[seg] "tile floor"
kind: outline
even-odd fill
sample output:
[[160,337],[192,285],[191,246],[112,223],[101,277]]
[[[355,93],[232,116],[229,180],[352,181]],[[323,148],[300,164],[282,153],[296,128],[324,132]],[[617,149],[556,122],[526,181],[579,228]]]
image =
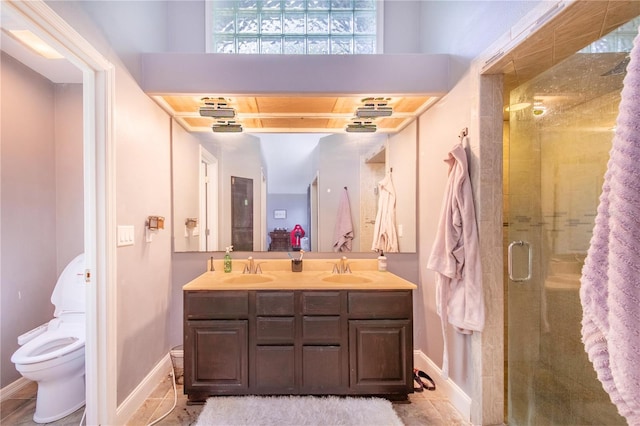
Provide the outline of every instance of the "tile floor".
[[[437,390],[411,394],[409,399],[411,403],[394,403],[393,407],[406,426],[438,426],[469,425],[441,392]],[[37,425],[32,420],[35,404],[36,384],[32,383],[11,398],[3,401],[0,410],[0,424],[4,426],[23,425]],[[127,424],[129,426],[144,426],[160,417],[172,407],[174,400],[174,394],[170,379],[168,378],[161,382]],[[194,424],[203,406],[199,405],[188,406],[186,397],[182,392],[182,385],[177,385],[178,400],[175,408],[167,417],[155,424],[160,426],[190,425]],[[79,425],[83,415],[83,408],[56,422],[49,424],[58,426]]]

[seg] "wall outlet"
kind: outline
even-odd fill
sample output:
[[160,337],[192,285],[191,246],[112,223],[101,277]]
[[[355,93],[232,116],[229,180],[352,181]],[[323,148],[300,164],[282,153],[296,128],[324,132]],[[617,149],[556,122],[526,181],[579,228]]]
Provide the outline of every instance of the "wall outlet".
[[118,247],[134,245],[134,225],[119,225],[117,228],[117,245]]

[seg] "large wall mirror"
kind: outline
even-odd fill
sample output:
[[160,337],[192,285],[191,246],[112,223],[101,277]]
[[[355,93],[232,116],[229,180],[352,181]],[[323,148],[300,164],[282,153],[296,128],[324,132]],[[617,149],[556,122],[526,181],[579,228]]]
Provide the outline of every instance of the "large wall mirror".
[[178,252],[201,251],[222,251],[232,244],[235,251],[289,251],[298,247],[315,252],[334,252],[336,223],[345,219],[340,205],[346,191],[353,233],[351,252],[371,252],[379,200],[378,184],[389,172],[396,191],[396,226],[399,252],[411,253],[416,251],[416,195],[417,125],[413,122],[397,133],[340,133],[330,134],[308,133],[189,133],[174,121],[172,135],[174,226],[174,250]]

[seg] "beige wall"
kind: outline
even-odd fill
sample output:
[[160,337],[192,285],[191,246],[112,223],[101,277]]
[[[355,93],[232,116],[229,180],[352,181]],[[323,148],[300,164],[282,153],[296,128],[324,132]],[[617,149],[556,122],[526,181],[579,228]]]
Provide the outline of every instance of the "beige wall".
[[115,135],[116,149],[116,218],[118,225],[135,225],[135,245],[117,248],[117,301],[118,403],[122,402],[166,353],[169,347],[166,330],[168,326],[169,315],[171,231],[169,227],[156,233],[152,242],[145,242],[145,222],[150,215],[165,216],[167,223],[171,223],[170,180],[170,119],[136,84],[122,69],[118,69],[116,75]]
[[[419,202],[419,238],[420,286],[416,294],[422,306],[417,307],[415,316],[416,330],[415,348],[421,350],[438,366],[442,365],[443,340],[440,325],[440,319],[436,312],[435,301],[435,273],[425,268],[437,230],[442,202],[447,179],[448,167],[444,161],[455,144],[459,143],[458,135],[462,128],[470,126],[472,99],[469,94],[472,89],[472,78],[467,74],[456,86],[435,105],[419,118],[418,144],[419,176],[418,180]],[[450,377],[465,393],[470,394],[471,388],[471,370],[470,336],[462,336],[449,327],[448,340],[450,371]],[[471,133],[468,138],[477,143],[478,135]],[[471,159],[470,168],[475,164]]]
[[84,252],[84,213],[83,150],[82,117],[83,112],[82,93],[83,88],[81,84],[55,84],[55,148],[56,170],[56,226],[57,248],[57,271],[59,275],[67,264],[79,254]]
[[396,194],[396,219],[399,247],[400,252],[416,252],[417,220],[416,212],[417,204],[416,190],[417,186],[417,148],[418,140],[417,123],[415,120],[399,133],[389,136],[387,166],[393,169],[392,177]]
[[200,229],[202,223],[200,217],[199,201],[200,141],[185,130],[173,120],[172,125],[172,160],[173,166],[172,170],[173,200],[173,213],[174,217],[173,226],[174,237],[173,248],[177,251],[199,251],[199,237],[190,231],[185,234],[185,222],[187,218],[198,218]]

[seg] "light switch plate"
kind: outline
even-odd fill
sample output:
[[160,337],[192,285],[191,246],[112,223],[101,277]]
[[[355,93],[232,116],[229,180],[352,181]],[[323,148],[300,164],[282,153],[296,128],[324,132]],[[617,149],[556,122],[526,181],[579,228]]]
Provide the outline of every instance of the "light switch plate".
[[117,228],[117,245],[118,247],[134,245],[134,225],[119,225]]

